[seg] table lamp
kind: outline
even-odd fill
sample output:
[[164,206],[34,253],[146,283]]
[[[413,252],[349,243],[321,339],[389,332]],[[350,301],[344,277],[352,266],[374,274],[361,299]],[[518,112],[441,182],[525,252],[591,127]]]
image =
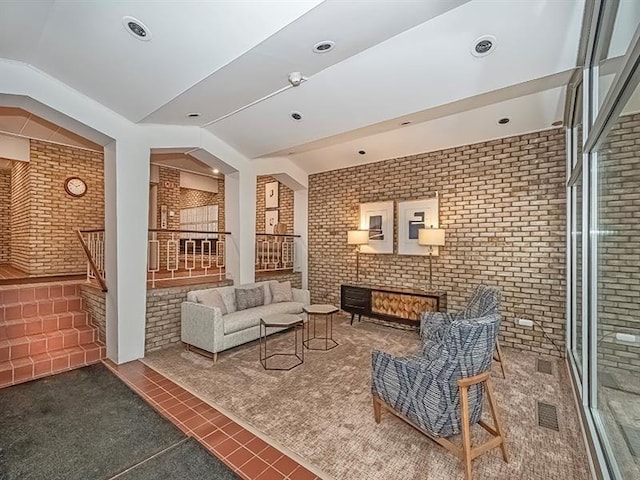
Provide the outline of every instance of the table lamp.
[[445,232],[443,229],[430,227],[432,228],[420,229],[419,232],[418,244],[422,246],[429,246],[429,291],[432,291],[432,262],[433,246],[443,246],[445,243]]
[[360,249],[361,245],[365,245],[369,243],[369,230],[353,230],[347,232],[348,236],[347,241],[348,245],[356,245],[356,282],[360,281],[359,280],[359,257]]

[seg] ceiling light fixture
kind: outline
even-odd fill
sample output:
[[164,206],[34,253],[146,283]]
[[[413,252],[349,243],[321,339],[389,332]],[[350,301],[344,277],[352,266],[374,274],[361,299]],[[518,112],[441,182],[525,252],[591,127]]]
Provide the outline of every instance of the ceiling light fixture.
[[360,150],[357,152],[361,155],[365,155],[366,153],[366,151],[364,150]]
[[187,117],[192,118],[196,118],[200,116],[202,114],[195,112],[191,113],[189,113],[188,112]]
[[471,50],[471,54],[476,57],[482,57],[486,56],[495,51],[496,43],[497,41],[495,36],[491,35],[484,35],[474,40]]
[[510,119],[506,117],[505,117],[498,120],[498,124],[504,125],[510,122]]
[[302,120],[303,116],[300,112],[294,111],[293,110],[290,114],[290,117],[294,120],[298,121]]
[[326,53],[330,51],[334,48],[335,44],[335,42],[331,41],[323,41],[316,43],[313,47],[313,51],[316,53]]
[[219,169],[215,168],[214,167],[213,172],[214,174],[218,174],[219,173]]
[[151,33],[148,27],[144,23],[137,19],[128,15],[123,18],[123,24],[126,30],[138,40],[147,41],[151,40]]

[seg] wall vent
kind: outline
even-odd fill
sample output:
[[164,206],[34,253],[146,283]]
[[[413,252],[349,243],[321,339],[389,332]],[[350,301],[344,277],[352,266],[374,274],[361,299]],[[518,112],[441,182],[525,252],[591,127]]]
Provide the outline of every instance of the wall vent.
[[538,358],[536,368],[538,373],[553,374],[553,366],[551,361]]
[[557,414],[557,409],[554,405],[548,404],[541,402],[537,402],[538,425],[542,427],[557,431],[559,431],[558,419]]

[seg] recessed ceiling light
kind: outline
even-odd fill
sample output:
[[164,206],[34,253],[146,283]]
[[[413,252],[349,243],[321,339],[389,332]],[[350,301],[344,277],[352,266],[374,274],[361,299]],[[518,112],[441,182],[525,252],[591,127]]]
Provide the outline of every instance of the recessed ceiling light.
[[554,121],[552,124],[552,126],[562,126],[563,122],[562,120],[557,120],[559,121]]
[[298,121],[302,120],[303,116],[300,112],[296,111],[292,111],[290,114],[290,117],[294,120]]
[[366,151],[364,150],[360,150],[357,152],[361,155],[365,155],[366,153]]
[[219,173],[219,169],[215,168],[214,167],[213,172],[214,174],[218,174]]
[[405,121],[400,124],[402,126],[408,125],[412,123],[411,121]]
[[187,117],[192,118],[196,118],[200,116],[202,114],[195,112],[191,113],[189,113],[188,112]]
[[335,44],[335,42],[331,41],[323,41],[316,43],[313,47],[313,51],[316,53],[326,53],[330,51],[334,48]]
[[123,18],[123,24],[126,30],[132,35],[136,38],[143,41],[149,41],[151,38],[151,33],[148,27],[144,23],[137,19],[128,15]]
[[510,122],[510,119],[506,117],[505,117],[498,120],[498,124],[504,125]]
[[471,50],[471,55],[478,57],[483,57],[488,55],[494,51],[496,46],[497,41],[495,36],[491,35],[483,35],[475,40],[472,45]]

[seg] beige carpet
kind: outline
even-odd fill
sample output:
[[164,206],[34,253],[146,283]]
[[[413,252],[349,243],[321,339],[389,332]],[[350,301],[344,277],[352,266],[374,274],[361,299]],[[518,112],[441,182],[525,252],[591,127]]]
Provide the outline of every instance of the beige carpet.
[[[205,400],[230,412],[247,424],[308,461],[329,478],[355,480],[463,479],[462,465],[455,457],[389,413],[383,414],[381,425],[376,425],[373,418],[370,393],[370,352],[374,347],[397,354],[412,353],[417,350],[419,341],[416,333],[363,322],[351,327],[343,316],[334,324],[334,337],[341,345],[328,352],[306,352],[305,364],[290,371],[265,371],[259,363],[257,341],[220,354],[216,364],[202,356],[174,347],[152,353],[144,362],[173,379]],[[568,376],[561,361],[554,361],[554,375],[536,373],[535,355],[507,349],[508,378],[504,381],[495,369],[493,377],[507,438],[510,463],[504,464],[497,449],[473,461],[474,479],[532,480],[580,480],[589,478],[586,456],[571,395]],[[537,426],[536,404],[538,400],[557,405],[560,433]],[[291,333],[270,337],[274,346],[291,342]]]

